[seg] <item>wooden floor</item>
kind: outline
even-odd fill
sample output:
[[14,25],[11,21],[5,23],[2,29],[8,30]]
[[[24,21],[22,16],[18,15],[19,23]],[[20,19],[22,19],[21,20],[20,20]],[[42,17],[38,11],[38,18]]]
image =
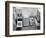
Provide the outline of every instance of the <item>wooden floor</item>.
[[[39,30],[40,28],[40,26],[32,25],[33,26],[29,25],[31,26],[22,27],[21,30]],[[16,31],[16,26],[14,24],[13,28],[14,26],[13,31]]]

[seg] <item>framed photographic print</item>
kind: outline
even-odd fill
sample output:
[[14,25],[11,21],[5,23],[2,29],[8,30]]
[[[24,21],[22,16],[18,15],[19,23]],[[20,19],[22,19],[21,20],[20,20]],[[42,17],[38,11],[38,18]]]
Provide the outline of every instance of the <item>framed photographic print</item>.
[[10,1],[6,1],[5,4],[5,36],[9,37],[14,36],[21,36],[34,35],[41,35],[45,34],[45,4],[43,3],[37,3],[33,2],[35,3],[31,2],[24,2]]

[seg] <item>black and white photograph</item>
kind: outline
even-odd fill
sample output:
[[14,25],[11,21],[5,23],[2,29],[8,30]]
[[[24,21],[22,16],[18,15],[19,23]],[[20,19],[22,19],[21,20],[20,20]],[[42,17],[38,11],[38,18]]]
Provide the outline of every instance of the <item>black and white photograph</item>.
[[13,7],[13,31],[17,31],[26,30],[40,30],[40,12],[39,9],[41,8],[35,8],[23,7]]
[[45,26],[44,22],[45,23],[44,17],[45,19],[44,13],[45,15],[45,4],[43,3],[38,3],[24,2],[16,2],[12,1],[14,2],[9,1],[11,2],[6,2],[6,11],[5,9],[6,13],[6,18],[5,16],[6,20],[5,30],[6,32],[6,36],[19,36],[32,35],[40,35],[44,34],[45,28],[44,30]]

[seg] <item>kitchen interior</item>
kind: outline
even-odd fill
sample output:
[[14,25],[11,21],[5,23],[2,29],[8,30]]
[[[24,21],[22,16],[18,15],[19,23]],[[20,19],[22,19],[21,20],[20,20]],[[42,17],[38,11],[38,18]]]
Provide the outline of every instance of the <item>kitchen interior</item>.
[[[40,12],[38,8],[33,8],[29,7],[31,8],[27,7],[13,7],[13,29],[14,31],[19,30],[40,30]],[[19,19],[19,20],[18,21],[18,19]]]

